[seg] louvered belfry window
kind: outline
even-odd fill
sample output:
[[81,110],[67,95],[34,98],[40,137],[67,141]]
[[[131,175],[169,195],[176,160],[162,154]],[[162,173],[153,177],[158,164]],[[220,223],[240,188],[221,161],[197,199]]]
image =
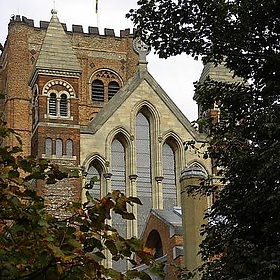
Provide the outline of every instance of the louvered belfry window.
[[62,94],[60,98],[60,116],[67,117],[68,115],[67,99],[67,95],[66,94]]
[[108,86],[108,100],[109,100],[119,91],[120,87],[118,83],[114,81],[111,81]]
[[50,95],[49,102],[49,115],[56,116],[57,114],[57,97],[55,93],[51,93]]
[[97,79],[92,82],[92,101],[104,102],[104,85],[102,81]]

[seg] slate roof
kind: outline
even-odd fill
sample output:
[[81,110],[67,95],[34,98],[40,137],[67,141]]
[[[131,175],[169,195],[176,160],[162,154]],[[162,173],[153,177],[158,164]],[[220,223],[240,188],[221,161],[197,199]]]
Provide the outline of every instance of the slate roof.
[[179,211],[175,209],[171,210],[159,209],[152,209],[151,211],[151,215],[154,215],[164,223],[169,225],[174,228],[174,233],[181,235],[182,235],[182,215],[180,215],[180,211]]
[[81,67],[72,47],[72,45],[63,28],[58,18],[56,10],[52,9],[52,17],[48,26],[46,34],[37,60],[35,66],[36,69],[55,70],[66,72],[81,72]]

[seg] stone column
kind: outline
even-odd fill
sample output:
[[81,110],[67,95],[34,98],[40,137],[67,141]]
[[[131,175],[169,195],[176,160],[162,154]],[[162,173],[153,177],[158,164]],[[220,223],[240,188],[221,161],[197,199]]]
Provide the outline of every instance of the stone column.
[[[138,236],[137,231],[137,220],[135,219],[136,220],[128,220],[127,223],[127,237],[129,238],[134,236]],[[130,187],[129,185],[130,192],[126,195],[135,197],[137,196],[136,189],[136,185],[137,175],[135,174],[131,174],[133,175],[129,175],[130,183]],[[127,211],[131,211],[134,215],[136,219],[137,218],[137,206],[135,203],[133,206],[129,206]]]
[[106,196],[108,192],[111,192],[111,178],[112,174],[110,173],[104,173],[105,183],[106,181],[105,186],[106,187],[102,190],[101,191],[101,197],[102,197]]
[[208,206],[206,197],[193,197],[188,195],[186,190],[188,186],[198,186],[201,182],[201,180],[206,178],[205,172],[200,168],[196,166],[192,166],[183,170],[181,173],[180,181],[181,189],[182,213],[183,234],[184,246],[184,261],[185,267],[191,271],[198,267],[202,262],[200,255],[198,255],[199,250],[199,246],[202,240],[202,238],[200,234],[201,226],[205,222],[204,217],[205,212]]
[[[105,188],[101,188],[101,198],[107,195],[107,193],[111,191],[111,178],[112,174],[110,173],[104,173],[105,183]],[[109,250],[105,250],[105,255],[106,259],[103,262],[104,266],[110,268],[112,267],[112,256]],[[112,220],[107,220],[107,223],[110,225],[112,225]]]
[[163,209],[163,184],[162,182],[164,178],[163,176],[159,176],[155,177],[156,182],[157,196],[157,206],[156,204],[157,209]]

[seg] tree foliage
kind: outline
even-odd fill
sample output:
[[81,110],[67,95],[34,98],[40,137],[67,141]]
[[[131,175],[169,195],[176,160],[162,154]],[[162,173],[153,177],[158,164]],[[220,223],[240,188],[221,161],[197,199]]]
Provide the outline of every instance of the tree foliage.
[[280,26],[280,9],[279,2],[275,0],[206,0],[139,0],[139,9],[130,11],[129,15],[143,39],[154,47],[161,57],[166,57],[184,52],[195,57],[201,57],[205,63],[210,62],[217,64],[222,62],[236,75],[242,78],[245,83],[225,83],[208,79],[204,84],[196,84],[196,99],[201,105],[204,111],[211,110],[214,103],[219,109],[219,122],[214,123],[209,120],[208,127],[211,137],[207,156],[212,157],[224,185],[211,209],[206,215],[209,222],[202,228],[205,238],[201,246],[201,252],[204,263],[199,269],[202,279],[225,279],[229,280],[240,279],[279,279],[280,269],[280,151]]
[[[112,211],[120,215],[125,219],[134,219],[133,214],[127,211],[127,205],[135,203],[140,204],[139,198],[127,197],[118,191],[114,191],[101,199],[95,199],[87,192],[87,203],[72,202],[66,207],[67,217],[62,220],[48,214],[43,198],[34,191],[34,182],[39,179],[51,183],[69,176],[78,175],[70,170],[62,172],[59,166],[51,164],[47,160],[21,156],[21,147],[10,148],[3,145],[3,140],[0,149],[0,272],[0,279],[11,280],[52,279],[109,279],[147,279],[151,279],[149,274],[132,269],[125,274],[104,266],[103,262],[108,254],[111,254],[113,260],[126,259],[130,261],[132,265],[136,265],[135,256],[159,272],[160,265],[154,262],[150,255],[143,252],[141,241],[136,238],[125,239],[118,234],[117,230],[108,224]],[[4,141],[6,137],[15,136],[14,130],[8,129],[1,122],[0,129],[0,136]]]

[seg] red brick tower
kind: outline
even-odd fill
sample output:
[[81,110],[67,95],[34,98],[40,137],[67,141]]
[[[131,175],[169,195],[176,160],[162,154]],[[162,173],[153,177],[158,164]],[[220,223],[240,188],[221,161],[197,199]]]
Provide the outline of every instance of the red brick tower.
[[[41,21],[39,28],[34,26],[34,22],[24,17],[15,16],[10,20],[8,37],[3,48],[1,46],[0,65],[0,92],[5,95],[2,111],[2,118],[6,121],[8,126],[16,130],[21,136],[23,144],[23,153],[27,155],[32,154],[38,157],[47,158],[53,162],[73,168],[80,169],[80,129],[91,121],[100,110],[127,81],[136,72],[138,57],[132,46],[133,35],[127,30],[121,31],[120,37],[116,37],[113,29],[105,29],[105,35],[100,35],[97,27],[89,27],[88,33],[84,33],[82,26],[72,25],[72,32],[66,30],[66,25],[59,22],[56,11],[52,9],[52,16],[50,22]],[[49,186],[46,190],[47,194],[58,208],[66,201],[80,199],[82,183],[82,178],[75,180],[64,180],[54,186]],[[10,146],[17,144],[14,139],[10,139]]]

